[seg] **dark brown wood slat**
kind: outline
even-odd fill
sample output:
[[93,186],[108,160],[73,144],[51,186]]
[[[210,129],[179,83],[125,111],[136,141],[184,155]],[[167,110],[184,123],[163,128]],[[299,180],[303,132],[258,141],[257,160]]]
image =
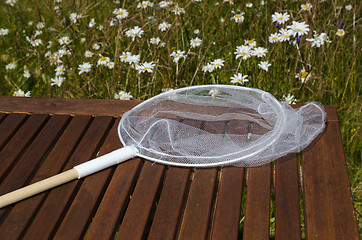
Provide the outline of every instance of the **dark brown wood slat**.
[[[302,153],[302,161],[304,188],[305,219],[306,229],[306,237],[309,239],[359,239],[357,223],[355,218],[349,181],[340,132],[338,121],[328,121],[326,130],[321,138],[313,143],[306,149]],[[333,118],[337,115],[335,110]]]
[[[54,175],[60,172],[65,163],[72,151],[75,147],[78,140],[81,136],[91,118],[90,116],[75,116],[69,124],[60,138],[40,167],[31,181],[30,184],[34,183],[46,178]],[[47,194],[48,193],[42,193],[18,203],[13,207],[0,227],[0,239],[7,240],[18,239],[26,227],[41,202]]]
[[10,140],[0,153],[0,163],[1,161],[0,170],[0,177],[4,179],[6,172],[9,168],[12,165],[24,148],[26,148],[30,141],[38,131],[39,129],[46,120],[49,115],[32,115],[23,125]]
[[180,216],[182,208],[183,201],[185,194],[190,175],[190,168],[182,168],[170,167],[167,173],[163,188],[158,205],[148,238],[149,240],[174,239],[177,229],[178,223]]
[[209,229],[210,212],[212,208],[214,190],[217,177],[218,168],[204,169],[200,168],[195,170],[188,197],[181,226],[179,235],[179,239],[206,239]]
[[247,183],[247,193],[244,224],[243,239],[247,240],[250,239],[269,239],[270,197],[271,171],[271,164],[266,164],[259,167],[255,167],[249,168]]
[[212,239],[237,239],[238,235],[240,216],[242,194],[244,174],[244,168],[227,167],[222,169],[220,178],[220,182],[217,197],[215,212],[215,216],[213,221],[212,236],[211,234]]
[[116,170],[112,177],[111,181],[106,191],[101,203],[87,232],[85,236],[85,240],[96,239],[94,240],[103,239],[112,239],[115,233],[120,216],[123,216],[129,199],[132,186],[136,180],[137,172],[142,162],[141,158],[136,158],[121,164],[117,166]]
[[150,220],[150,216],[154,202],[157,196],[163,173],[165,168],[163,165],[155,164],[149,161],[146,161],[141,172],[136,185],[133,193],[130,200],[129,205],[126,212],[122,222],[119,230],[117,239],[128,239],[132,240],[143,239],[145,236],[145,231],[147,228]]
[[2,121],[7,115],[6,113],[0,113],[0,125]]
[[[76,189],[77,185],[80,181],[73,181],[51,190],[39,211],[30,225],[25,234],[24,239],[48,239],[52,237],[52,233],[55,232],[58,225],[62,220],[63,215],[67,208],[68,202],[72,200],[72,195]],[[92,156],[112,120],[112,117],[96,117],[91,124],[66,166],[64,170],[65,171],[75,166],[92,158]]]
[[20,114],[12,113],[14,114],[10,114],[1,122],[0,127],[0,133],[1,131],[0,138],[0,149],[2,148],[4,144],[6,144],[10,138],[16,131],[23,122],[28,115],[26,114]]
[[[53,239],[81,239],[86,231],[99,198],[112,171],[112,168],[108,168],[85,178],[83,183],[76,196],[72,204],[64,218]],[[101,149],[99,156],[101,156],[122,147],[118,136],[117,129],[119,118],[113,126]]]
[[301,239],[301,230],[300,211],[299,194],[298,171],[298,161],[297,154],[290,154],[280,159],[276,160],[275,179],[275,217],[276,221],[275,238],[278,239]]
[[78,114],[87,115],[110,116],[122,116],[122,114],[140,103],[138,100],[126,101],[107,99],[69,99],[47,98],[39,98],[35,97],[29,98],[0,96],[0,112],[16,112],[56,114]]
[[26,183],[32,173],[34,168],[38,166],[43,157],[47,152],[49,148],[53,143],[53,142],[58,136],[58,135],[67,122],[69,117],[65,115],[59,115],[57,116],[52,116],[39,133],[21,157],[7,176],[3,181],[0,187],[0,195],[4,194],[17,189],[26,185]]

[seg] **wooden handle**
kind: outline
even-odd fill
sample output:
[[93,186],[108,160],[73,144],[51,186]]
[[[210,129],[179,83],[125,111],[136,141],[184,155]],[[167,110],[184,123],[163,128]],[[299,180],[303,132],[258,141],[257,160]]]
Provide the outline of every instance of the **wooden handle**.
[[76,169],[72,169],[67,171],[43,180],[22,188],[6,194],[2,196],[0,196],[0,208],[2,208],[9,205],[35,195],[42,192],[52,188],[63,184],[78,178],[78,172]]

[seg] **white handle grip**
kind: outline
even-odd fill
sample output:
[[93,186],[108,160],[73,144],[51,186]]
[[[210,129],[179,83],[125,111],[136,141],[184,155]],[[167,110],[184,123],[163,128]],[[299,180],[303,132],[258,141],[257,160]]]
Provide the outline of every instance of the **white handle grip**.
[[74,167],[78,172],[78,179],[89,175],[109,167],[130,159],[136,156],[136,153],[139,151],[133,146],[127,146],[102,156],[81,164]]

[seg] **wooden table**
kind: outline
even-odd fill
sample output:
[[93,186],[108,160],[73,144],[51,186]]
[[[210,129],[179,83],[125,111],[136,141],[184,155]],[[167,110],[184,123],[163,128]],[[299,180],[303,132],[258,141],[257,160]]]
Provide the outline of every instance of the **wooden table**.
[[[242,239],[266,239],[270,237],[277,239],[358,239],[358,230],[354,212],[336,110],[335,106],[325,106],[328,118],[326,130],[302,153],[289,155],[272,163],[260,167],[247,169],[231,167],[202,169],[167,167],[137,158],[79,180],[68,183],[0,210],[0,239],[119,239]],[[123,113],[139,103],[139,101],[87,100],[4,97],[0,97],[0,195],[69,169],[98,155],[104,154],[121,147],[116,128],[119,120]]]

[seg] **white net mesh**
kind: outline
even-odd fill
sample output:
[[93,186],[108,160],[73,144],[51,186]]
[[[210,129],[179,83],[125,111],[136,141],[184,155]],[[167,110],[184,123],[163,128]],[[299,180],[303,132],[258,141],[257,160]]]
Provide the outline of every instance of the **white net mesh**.
[[271,94],[257,89],[222,85],[209,85],[184,88],[161,94],[146,101],[124,114],[118,128],[120,139],[124,145],[135,145],[139,152],[138,155],[152,161],[172,165],[206,167],[222,165],[231,165],[244,167],[257,166],[270,162],[282,156],[292,152],[298,152],[305,148],[325,127],[325,112],[321,105],[314,103],[310,103],[296,110],[292,109],[288,104],[277,101]]

